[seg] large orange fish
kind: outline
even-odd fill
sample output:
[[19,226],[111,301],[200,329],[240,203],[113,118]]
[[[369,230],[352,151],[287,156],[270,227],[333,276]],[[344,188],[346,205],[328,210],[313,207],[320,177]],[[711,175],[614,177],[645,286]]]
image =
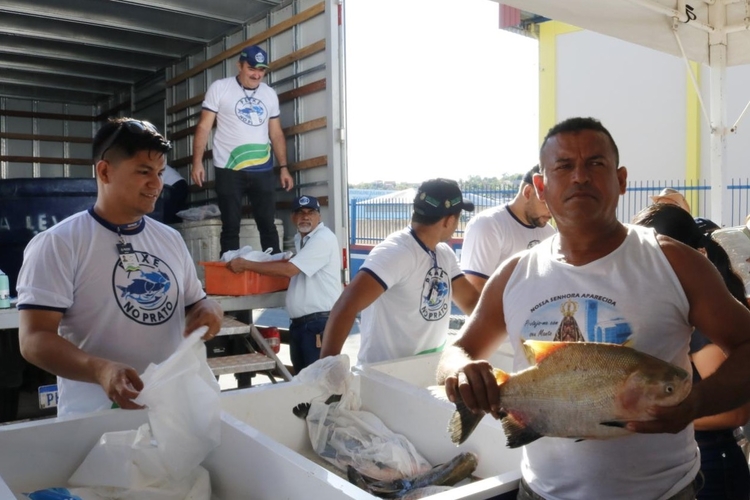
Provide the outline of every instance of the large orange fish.
[[[662,360],[628,347],[615,344],[576,342],[547,342],[526,340],[524,346],[527,356],[535,361],[536,365],[511,375],[495,368],[495,376],[499,386],[503,428],[510,448],[520,447],[545,436],[585,439],[606,439],[631,434],[623,427],[627,421],[641,421],[653,419],[646,411],[651,406],[673,406],[685,399],[692,388],[691,375],[683,369]],[[473,413],[459,400],[449,426],[452,441],[457,444],[464,443],[484,415]]]

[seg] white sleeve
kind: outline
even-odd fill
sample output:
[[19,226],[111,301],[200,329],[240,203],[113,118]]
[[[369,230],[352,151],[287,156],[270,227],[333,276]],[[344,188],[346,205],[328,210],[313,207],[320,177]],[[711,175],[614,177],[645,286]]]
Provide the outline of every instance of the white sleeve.
[[18,300],[17,307],[30,306],[39,306],[64,310],[72,306],[74,297],[76,265],[73,258],[73,252],[71,246],[57,235],[50,232],[42,232],[33,238],[24,251],[24,260],[17,280]]
[[474,218],[467,228],[461,252],[461,269],[467,273],[489,278],[493,273],[500,263],[499,256],[505,254],[504,246],[501,238],[496,238],[496,232],[493,226],[494,222],[491,218],[486,217]]
[[[328,264],[332,255],[331,246],[334,245],[338,247],[335,235],[329,235],[323,233],[313,235],[294,257],[289,261],[307,276],[311,276]],[[338,252],[334,255],[338,256]]]
[[202,108],[204,108],[215,113],[218,113],[221,94],[220,84],[221,80],[217,80],[210,85],[205,95],[204,100],[202,104]]
[[275,91],[271,90],[272,97],[269,103],[269,116],[272,118],[276,118],[280,116],[280,106],[278,96]]
[[413,270],[413,259],[407,249],[398,245],[394,242],[386,240],[375,247],[370,253],[362,265],[360,270],[366,269],[372,274],[388,288],[390,288],[402,280],[406,279]]

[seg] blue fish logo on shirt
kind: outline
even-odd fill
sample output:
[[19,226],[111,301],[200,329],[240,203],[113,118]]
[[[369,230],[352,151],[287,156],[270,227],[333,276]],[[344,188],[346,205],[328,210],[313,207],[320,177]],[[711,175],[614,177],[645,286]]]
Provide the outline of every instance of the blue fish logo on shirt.
[[238,101],[235,106],[235,113],[239,120],[248,125],[253,126],[259,126],[265,123],[268,116],[268,112],[263,102],[254,97],[245,97]]
[[130,271],[124,268],[119,258],[116,261],[113,272],[113,287],[114,297],[123,313],[133,320],[141,324],[154,325],[165,323],[172,316],[177,307],[179,296],[179,284],[172,269],[162,259],[147,252],[136,251],[138,271]]
[[449,312],[450,306],[450,282],[447,274],[441,267],[432,267],[427,273],[423,281],[423,287],[421,296],[420,313],[425,320],[430,321],[435,321],[441,319]]

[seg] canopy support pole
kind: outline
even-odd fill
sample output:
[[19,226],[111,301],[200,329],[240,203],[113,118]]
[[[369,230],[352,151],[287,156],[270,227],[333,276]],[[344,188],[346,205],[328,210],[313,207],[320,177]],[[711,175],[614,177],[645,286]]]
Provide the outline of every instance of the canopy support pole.
[[710,96],[710,116],[711,120],[710,151],[710,182],[711,186],[710,205],[710,218],[721,226],[725,225],[723,199],[726,184],[722,167],[726,156],[726,85],[727,41],[724,29],[726,25],[726,7],[721,1],[709,6],[709,17],[716,31],[709,35]]

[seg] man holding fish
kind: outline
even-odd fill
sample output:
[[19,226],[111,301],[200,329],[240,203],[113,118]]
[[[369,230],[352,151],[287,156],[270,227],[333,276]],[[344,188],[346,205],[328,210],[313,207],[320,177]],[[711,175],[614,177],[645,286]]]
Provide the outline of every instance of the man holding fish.
[[[571,118],[550,129],[540,149],[541,173],[534,177],[535,188],[557,222],[558,234],[508,260],[491,276],[460,340],[443,354],[437,376],[461,412],[452,422],[456,440],[462,443],[485,412],[503,420],[504,429],[515,445],[525,445],[519,499],[693,499],[700,462],[692,424],[693,419],[726,411],[750,400],[750,312],[730,295],[715,268],[695,250],[649,229],[620,224],[615,215],[619,196],[625,192],[627,176],[612,136],[596,119]],[[690,390],[688,347],[693,326],[699,329],[729,356],[719,369]],[[495,371],[486,360],[507,336],[514,350],[514,376]],[[577,338],[585,343],[547,344],[543,341]]]

